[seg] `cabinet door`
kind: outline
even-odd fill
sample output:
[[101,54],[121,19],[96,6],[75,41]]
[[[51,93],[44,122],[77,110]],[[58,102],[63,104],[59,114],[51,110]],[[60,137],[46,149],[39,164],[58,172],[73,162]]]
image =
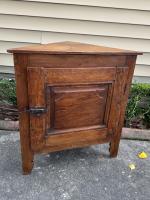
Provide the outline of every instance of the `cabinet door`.
[[91,145],[109,141],[111,136],[108,132],[108,120],[116,73],[116,68],[111,67],[109,68],[68,68],[42,68],[28,67],[28,91],[29,97],[30,119],[30,126],[31,146],[34,151],[54,151],[69,148]]

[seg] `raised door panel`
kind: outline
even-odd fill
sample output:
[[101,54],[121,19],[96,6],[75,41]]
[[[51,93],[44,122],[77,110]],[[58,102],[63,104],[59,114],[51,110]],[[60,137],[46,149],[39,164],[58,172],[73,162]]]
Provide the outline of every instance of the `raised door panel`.
[[[48,99],[48,102],[52,102],[49,105],[50,115],[51,117],[50,122],[50,130],[60,129],[79,128],[91,126],[96,126],[94,125],[100,126],[105,125],[104,119],[105,115],[107,96],[109,84],[100,84],[100,85],[68,86],[60,86],[58,87],[46,86],[49,87]],[[53,131],[50,132],[53,133]]]

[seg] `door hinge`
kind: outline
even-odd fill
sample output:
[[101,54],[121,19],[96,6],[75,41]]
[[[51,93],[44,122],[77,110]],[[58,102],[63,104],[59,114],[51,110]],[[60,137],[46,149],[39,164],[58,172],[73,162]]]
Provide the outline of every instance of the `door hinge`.
[[29,114],[39,116],[47,112],[47,109],[42,107],[32,107],[34,108],[26,109],[25,112],[31,113]]

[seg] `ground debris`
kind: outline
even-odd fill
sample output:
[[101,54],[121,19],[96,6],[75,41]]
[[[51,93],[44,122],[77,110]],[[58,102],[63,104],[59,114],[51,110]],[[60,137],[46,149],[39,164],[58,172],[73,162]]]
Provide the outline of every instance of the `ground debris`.
[[132,170],[134,170],[136,168],[135,164],[132,163],[127,166]]
[[142,159],[146,159],[148,156],[149,155],[145,152],[143,151],[139,153],[138,156],[138,157]]

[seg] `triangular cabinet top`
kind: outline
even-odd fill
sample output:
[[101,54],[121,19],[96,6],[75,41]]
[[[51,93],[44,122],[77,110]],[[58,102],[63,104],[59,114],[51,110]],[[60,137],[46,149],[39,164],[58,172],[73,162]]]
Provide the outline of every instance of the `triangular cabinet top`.
[[65,41],[67,42],[63,42],[44,44],[31,46],[27,46],[18,48],[9,49],[8,52],[11,53],[32,53],[49,54],[92,54],[111,55],[138,55],[142,54],[142,52],[132,51],[115,48],[106,47],[102,46],[94,45],[84,43]]

